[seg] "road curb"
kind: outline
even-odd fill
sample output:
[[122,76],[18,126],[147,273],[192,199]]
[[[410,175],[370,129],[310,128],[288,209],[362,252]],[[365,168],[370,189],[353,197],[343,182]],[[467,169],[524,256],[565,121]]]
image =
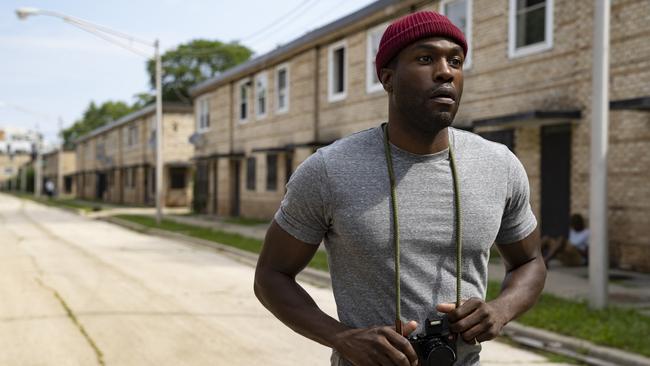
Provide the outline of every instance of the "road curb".
[[[110,216],[108,217],[102,217],[97,219],[115,224],[139,232],[153,235],[164,238],[172,238],[190,243],[215,249],[231,258],[249,265],[256,266],[258,255],[254,253],[216,242],[189,236],[169,231],[149,227],[125,220]],[[311,268],[307,267],[297,276],[298,279],[320,287],[331,287],[331,281],[329,273]]]
[[[650,358],[608,347],[600,346],[582,339],[575,338],[544,330],[523,325],[516,322],[511,322],[504,328],[503,334],[518,343],[530,347],[570,357],[584,362],[590,365],[601,366],[650,366]],[[113,217],[103,217],[98,219],[122,226],[132,230],[165,238],[172,238],[198,245],[212,248],[238,261],[254,266],[257,261],[257,254],[215,242],[188,236],[168,231],[148,227],[128,221]],[[297,278],[320,287],[331,287],[331,278],[328,272],[306,267]]]

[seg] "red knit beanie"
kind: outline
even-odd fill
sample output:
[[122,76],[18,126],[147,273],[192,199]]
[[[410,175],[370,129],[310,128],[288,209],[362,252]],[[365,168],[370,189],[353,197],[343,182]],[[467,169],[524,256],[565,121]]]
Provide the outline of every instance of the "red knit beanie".
[[430,37],[442,37],[450,39],[462,47],[464,54],[467,55],[467,44],[464,36],[461,30],[454,25],[448,18],[438,13],[430,11],[420,11],[403,17],[390,24],[382,36],[376,58],[375,66],[378,77],[380,77],[380,70],[388,64],[403,48],[420,39]]

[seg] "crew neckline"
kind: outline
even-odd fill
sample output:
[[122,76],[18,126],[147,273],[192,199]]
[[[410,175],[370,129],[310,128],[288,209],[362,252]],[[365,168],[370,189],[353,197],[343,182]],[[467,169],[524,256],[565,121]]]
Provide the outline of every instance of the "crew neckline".
[[[403,149],[397,146],[390,141],[389,142],[393,158],[402,159],[421,162],[432,162],[444,160],[449,160],[449,148],[440,151],[432,154],[416,154]],[[376,127],[383,151],[384,137],[384,131],[383,126],[388,123],[385,122]],[[449,127],[447,132],[450,134],[452,142],[454,141],[454,133],[453,128]]]

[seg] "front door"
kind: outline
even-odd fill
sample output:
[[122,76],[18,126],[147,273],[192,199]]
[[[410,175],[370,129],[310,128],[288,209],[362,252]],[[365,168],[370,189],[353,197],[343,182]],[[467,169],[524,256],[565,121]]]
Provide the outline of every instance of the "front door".
[[214,160],[212,164],[212,194],[211,198],[212,202],[212,214],[217,215],[218,213],[218,160]]
[[544,126],[541,130],[541,224],[541,234],[555,237],[568,235],[570,211],[571,130],[569,123],[564,125]]
[[232,160],[232,168],[231,190],[233,193],[231,196],[231,216],[236,217],[240,215],[240,180],[241,164],[241,160]]

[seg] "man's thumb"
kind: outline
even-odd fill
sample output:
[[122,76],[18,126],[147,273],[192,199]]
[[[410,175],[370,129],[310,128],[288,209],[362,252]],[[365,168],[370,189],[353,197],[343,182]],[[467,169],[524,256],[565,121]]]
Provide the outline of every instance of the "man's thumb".
[[456,308],[456,305],[453,303],[441,303],[436,306],[436,310],[439,312],[444,313],[448,313],[452,311]]
[[410,321],[403,325],[402,330],[402,335],[406,337],[407,336],[411,334],[412,332],[416,330],[418,325],[416,321],[410,320],[412,321]]

